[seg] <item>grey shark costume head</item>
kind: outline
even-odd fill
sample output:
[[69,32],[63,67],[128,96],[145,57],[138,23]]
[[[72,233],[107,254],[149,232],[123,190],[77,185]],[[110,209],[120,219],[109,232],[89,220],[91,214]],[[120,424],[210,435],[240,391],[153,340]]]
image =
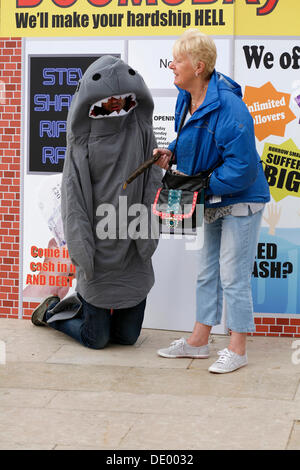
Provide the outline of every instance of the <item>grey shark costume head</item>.
[[[98,307],[119,309],[137,305],[146,297],[154,282],[151,258],[157,246],[158,240],[150,238],[151,226],[151,205],[161,181],[162,170],[155,164],[123,191],[123,182],[135,169],[151,156],[156,144],[152,126],[153,100],[149,90],[140,74],[120,59],[110,56],[104,56],[97,60],[87,69],[78,86],[68,113],[67,126],[67,148],[62,181],[62,214],[65,236],[71,260],[76,266],[77,290],[86,301]],[[149,239],[129,237],[119,236],[121,204],[119,196],[126,196],[127,209],[134,204],[141,203],[148,208],[149,226]],[[116,237],[100,238],[98,228],[105,221],[105,215],[102,210],[105,204],[109,204],[116,211]]]
[[[119,122],[110,121],[112,117],[124,117],[134,109],[136,108],[136,114],[142,121],[152,125],[152,115],[154,106],[152,97],[141,75],[120,59],[110,56],[103,56],[92,64],[86,71],[78,86],[71,105],[69,117],[70,132],[75,135],[82,135],[94,129],[106,131],[111,128],[113,131],[122,124]],[[118,113],[116,111],[110,114],[106,114],[101,112],[102,105],[112,97],[117,98],[121,97],[125,100],[130,101],[128,108]],[[103,122],[95,124],[86,117],[97,120],[103,118]],[[107,117],[111,118],[109,122],[105,122]]]

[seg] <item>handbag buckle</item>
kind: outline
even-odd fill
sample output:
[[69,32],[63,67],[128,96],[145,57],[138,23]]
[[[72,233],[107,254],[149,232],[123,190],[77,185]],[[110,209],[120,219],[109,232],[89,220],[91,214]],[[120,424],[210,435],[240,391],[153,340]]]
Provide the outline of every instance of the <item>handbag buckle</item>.
[[165,217],[166,224],[169,228],[173,229],[177,227],[178,225],[178,218],[175,217],[173,212],[171,210],[170,215],[169,215]]

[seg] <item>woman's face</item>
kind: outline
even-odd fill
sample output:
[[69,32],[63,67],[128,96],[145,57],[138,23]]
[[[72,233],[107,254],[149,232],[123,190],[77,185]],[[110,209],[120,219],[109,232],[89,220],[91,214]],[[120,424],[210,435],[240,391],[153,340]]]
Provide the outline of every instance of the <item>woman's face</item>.
[[170,63],[169,68],[173,71],[174,75],[174,84],[178,86],[183,89],[188,89],[194,84],[196,79],[195,72],[195,68],[192,64],[190,58],[186,55],[174,55],[173,61]]

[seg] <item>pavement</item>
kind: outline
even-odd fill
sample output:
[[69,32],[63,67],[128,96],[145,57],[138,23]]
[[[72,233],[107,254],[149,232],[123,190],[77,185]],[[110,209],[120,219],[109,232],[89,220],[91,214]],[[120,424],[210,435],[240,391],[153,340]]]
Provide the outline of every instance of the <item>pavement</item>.
[[7,450],[108,450],[203,450],[300,450],[300,341],[289,337],[248,337],[249,365],[233,373],[222,375],[209,373],[207,369],[217,356],[217,351],[227,346],[228,336],[212,335],[210,340],[211,354],[210,359],[169,359],[158,357],[156,350],[183,336],[188,337],[186,332],[144,329],[135,346],[113,345],[103,350],[93,350],[85,348],[67,336],[48,327],[34,327],[29,320],[0,319],[0,450]]

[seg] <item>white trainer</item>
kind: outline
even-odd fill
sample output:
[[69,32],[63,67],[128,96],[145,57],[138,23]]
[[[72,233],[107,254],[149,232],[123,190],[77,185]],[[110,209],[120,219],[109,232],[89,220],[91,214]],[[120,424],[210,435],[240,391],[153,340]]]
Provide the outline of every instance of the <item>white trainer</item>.
[[173,341],[168,348],[158,350],[157,353],[160,356],[168,358],[209,358],[209,348],[208,344],[203,346],[198,347],[190,346],[183,337],[181,339]]
[[217,361],[209,367],[209,371],[213,373],[226,373],[231,372],[248,364],[247,355],[240,355],[226,348],[218,352],[219,357]]

